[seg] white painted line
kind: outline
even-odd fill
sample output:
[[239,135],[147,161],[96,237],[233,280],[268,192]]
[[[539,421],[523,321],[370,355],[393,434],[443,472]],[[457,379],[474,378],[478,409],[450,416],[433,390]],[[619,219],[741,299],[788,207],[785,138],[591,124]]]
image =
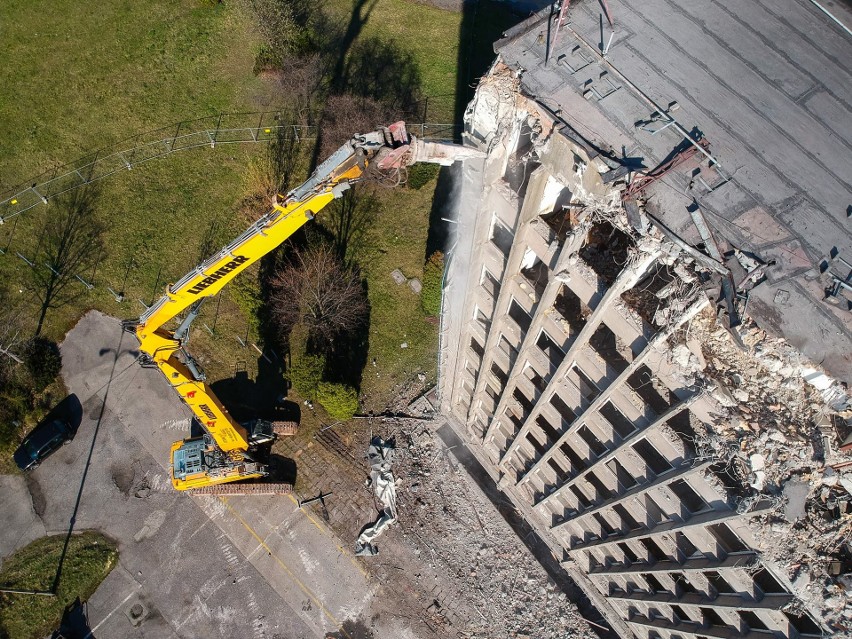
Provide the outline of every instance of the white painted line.
[[843,29],[845,30],[848,35],[852,36],[852,31],[836,17],[818,2],[815,0],[810,0],[810,2],[818,8],[830,18]]
[[132,592],[120,603],[111,611],[93,628],[85,635],[83,639],[93,639],[93,633],[96,631],[120,608],[132,597],[136,594],[136,591]]

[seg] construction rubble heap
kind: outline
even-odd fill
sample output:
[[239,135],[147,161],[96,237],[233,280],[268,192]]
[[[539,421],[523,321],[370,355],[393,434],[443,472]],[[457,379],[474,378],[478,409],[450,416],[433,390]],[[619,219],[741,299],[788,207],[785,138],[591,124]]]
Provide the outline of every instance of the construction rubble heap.
[[[756,177],[760,141],[737,144],[759,125],[716,126],[711,109],[736,108],[736,99],[721,94],[693,104],[680,62],[699,64],[689,47],[700,47],[698,35],[674,53],[639,46],[651,16],[672,21],[689,12],[714,14],[713,7],[661,10],[654,1],[641,15],[610,1],[614,14],[626,16],[607,46],[598,3],[572,4],[567,18],[558,7],[547,9],[507,32],[495,46],[498,57],[465,113],[465,140],[487,154],[457,172],[457,208],[444,293],[439,390],[440,409],[500,489],[618,636],[626,637],[812,637],[852,633],[852,407],[845,380],[850,374],[850,316],[832,274],[849,238],[838,232],[833,250],[812,234],[819,224],[833,228],[820,208],[836,194],[827,176],[800,188],[812,207],[810,232],[784,222],[769,176],[786,169],[779,164]],[[794,21],[819,18],[790,13],[790,42],[799,42]],[[771,48],[762,64],[771,65],[776,50],[763,37],[759,46]],[[825,86],[850,94],[828,77]],[[734,83],[711,74],[706,82]],[[769,82],[766,101],[778,90]]]

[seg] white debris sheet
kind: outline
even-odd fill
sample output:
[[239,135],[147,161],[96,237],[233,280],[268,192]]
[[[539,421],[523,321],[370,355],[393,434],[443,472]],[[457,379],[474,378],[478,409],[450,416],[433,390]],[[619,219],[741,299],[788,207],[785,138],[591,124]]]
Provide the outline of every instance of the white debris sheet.
[[395,441],[391,439],[386,441],[377,436],[372,439],[367,452],[367,457],[371,467],[370,481],[374,489],[375,497],[382,506],[381,514],[374,524],[369,525],[362,531],[355,544],[355,554],[361,556],[370,556],[378,554],[378,549],[373,543],[375,539],[383,533],[386,528],[397,521],[397,500],[395,479],[391,470],[395,451]]

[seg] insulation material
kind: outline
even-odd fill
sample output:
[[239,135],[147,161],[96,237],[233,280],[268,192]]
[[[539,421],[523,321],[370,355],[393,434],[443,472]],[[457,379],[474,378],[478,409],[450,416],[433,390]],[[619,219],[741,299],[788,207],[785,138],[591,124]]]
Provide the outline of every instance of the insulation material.
[[355,554],[361,556],[370,556],[378,554],[378,549],[373,543],[389,526],[397,521],[397,501],[395,480],[391,469],[393,462],[395,450],[395,442],[391,439],[386,441],[377,436],[372,439],[367,452],[367,457],[371,467],[370,482],[374,489],[375,497],[382,507],[379,518],[372,524],[367,526],[358,538],[355,545]]

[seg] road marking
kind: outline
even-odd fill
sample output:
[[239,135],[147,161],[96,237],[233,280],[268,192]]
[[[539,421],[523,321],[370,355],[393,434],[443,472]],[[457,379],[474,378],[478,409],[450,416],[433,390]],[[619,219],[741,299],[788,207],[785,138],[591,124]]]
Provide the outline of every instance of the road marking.
[[342,627],[342,625],[309,588],[303,583],[289,567],[265,542],[257,533],[229,504],[227,498],[220,496],[219,498],[228,510],[259,543],[276,561],[285,571],[308,598],[313,601],[333,624],[338,627],[338,631],[348,639],[352,639],[351,635]]
[[[116,611],[120,608],[132,597],[136,594],[136,591],[132,592],[120,603],[111,611],[95,626],[85,635],[83,639],[93,639],[93,633],[99,629]],[[141,585],[137,589],[141,589]]]
[[[355,556],[350,553],[336,542],[334,535],[305,509],[298,508],[322,533],[329,537],[338,549],[350,562],[353,566],[357,568],[366,579],[370,580],[370,575],[355,558]],[[299,504],[298,500],[291,494],[288,494],[289,498],[298,506]]]

